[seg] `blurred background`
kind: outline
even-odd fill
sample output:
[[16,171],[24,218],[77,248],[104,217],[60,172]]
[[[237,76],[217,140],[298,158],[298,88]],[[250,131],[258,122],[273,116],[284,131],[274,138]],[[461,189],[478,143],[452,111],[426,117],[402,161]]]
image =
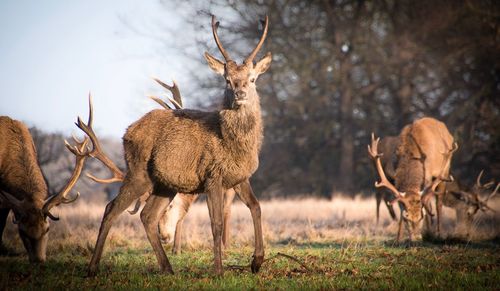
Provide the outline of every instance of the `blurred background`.
[[[186,107],[210,110],[219,108],[225,80],[210,71],[203,57],[205,50],[220,57],[211,32],[210,15],[215,14],[220,22],[219,37],[234,58],[241,60],[252,50],[261,34],[260,20],[267,14],[270,20],[269,34],[260,55],[269,51],[273,53],[273,62],[269,71],[261,76],[257,84],[260,93],[265,125],[265,139],[260,157],[260,167],[252,179],[257,195],[263,198],[302,196],[331,197],[337,195],[371,195],[375,178],[366,150],[372,131],[379,136],[397,135],[403,126],[422,116],[435,117],[446,124],[460,146],[452,161],[452,174],[465,184],[471,184],[481,169],[485,169],[485,180],[500,177],[500,2],[491,0],[467,1],[354,0],[310,1],[291,0],[144,1],[87,1],[78,3],[7,1],[0,2],[0,88],[0,114],[24,121],[31,127],[41,164],[53,192],[67,180],[73,167],[72,157],[64,148],[62,140],[78,130],[73,124],[79,114],[86,119],[88,90],[94,94],[94,126],[111,158],[125,169],[120,139],[128,125],[150,110],[159,107],[145,95],[166,93],[149,78],[155,76],[170,84],[173,78],[178,82]],[[87,199],[108,199],[116,193],[119,185],[97,185],[83,177],[77,187]],[[86,169],[101,177],[108,175],[99,163],[89,162]]]

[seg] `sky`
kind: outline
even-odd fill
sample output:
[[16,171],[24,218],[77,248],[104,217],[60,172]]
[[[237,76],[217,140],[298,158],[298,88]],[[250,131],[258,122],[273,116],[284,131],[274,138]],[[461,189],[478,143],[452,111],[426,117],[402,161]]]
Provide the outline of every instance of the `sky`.
[[1,0],[0,8],[0,114],[25,122],[29,126],[36,126],[44,131],[68,134],[79,131],[74,124],[77,116],[88,117],[88,93],[92,92],[94,103],[94,129],[99,136],[121,137],[129,125],[145,113],[158,106],[145,96],[165,92],[153,82],[151,76],[158,77],[169,84],[173,78],[177,80],[181,88],[189,79],[182,70],[182,58],[172,51],[165,51],[165,55],[158,53],[159,45],[154,39],[135,33],[128,27],[150,23],[152,19],[161,19],[162,23],[175,30],[182,22],[168,2],[162,6],[159,1],[119,0],[62,1],[50,0],[39,1],[17,0]]

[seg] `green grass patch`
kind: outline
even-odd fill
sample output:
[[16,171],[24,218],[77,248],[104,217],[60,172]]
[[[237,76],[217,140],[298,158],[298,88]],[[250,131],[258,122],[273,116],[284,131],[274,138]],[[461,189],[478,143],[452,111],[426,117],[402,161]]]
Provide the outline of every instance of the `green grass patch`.
[[[86,268],[91,256],[69,252],[51,253],[47,262],[42,265],[30,265],[25,256],[9,257],[0,257],[0,289],[36,289],[47,290],[96,288],[101,289],[225,289],[229,290],[252,289],[277,289],[282,290],[305,289],[429,289],[434,288],[456,290],[466,289],[473,290],[498,289],[500,280],[500,247],[496,244],[469,245],[465,244],[440,244],[422,243],[412,246],[400,246],[389,243],[374,242],[352,243],[347,242],[340,243],[333,242],[328,244],[296,245],[278,245],[267,247],[266,258],[273,258],[266,261],[258,274],[252,274],[249,267],[241,269],[227,267],[223,277],[214,276],[212,270],[212,250],[187,251],[178,256],[168,255],[176,275],[166,275],[159,273],[155,256],[149,247],[132,249],[125,247],[113,248],[104,254],[97,277],[86,278]],[[225,266],[234,265],[246,266],[250,263],[252,252],[251,248],[227,249],[224,260]],[[278,252],[293,256],[302,262],[307,268],[294,261],[281,256],[274,257]]]

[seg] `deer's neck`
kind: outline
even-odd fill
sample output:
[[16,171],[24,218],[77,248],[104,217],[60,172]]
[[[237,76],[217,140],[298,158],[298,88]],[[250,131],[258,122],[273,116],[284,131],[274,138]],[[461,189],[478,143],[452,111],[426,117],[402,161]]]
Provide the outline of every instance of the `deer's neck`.
[[422,190],[424,178],[424,171],[422,163],[418,160],[409,158],[404,158],[399,161],[398,167],[396,171],[395,181],[397,189],[402,192],[413,192],[417,193]]
[[262,143],[263,133],[261,110],[257,97],[252,104],[246,104],[237,109],[224,109],[220,112],[221,120],[221,130],[223,141],[223,143],[227,150],[233,152],[238,155],[254,154],[257,155],[260,149]]
[[47,198],[48,188],[39,165],[38,164],[35,150],[31,140],[26,138],[19,140],[9,145],[14,149],[10,162],[3,162],[0,173],[3,177],[4,190],[21,200],[25,199],[27,201],[34,203],[38,206]]

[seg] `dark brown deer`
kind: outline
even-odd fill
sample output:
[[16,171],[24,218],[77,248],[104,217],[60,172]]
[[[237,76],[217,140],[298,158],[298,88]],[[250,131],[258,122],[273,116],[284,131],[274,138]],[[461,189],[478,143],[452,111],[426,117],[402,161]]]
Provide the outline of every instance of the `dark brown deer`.
[[422,118],[404,127],[399,136],[400,142],[397,151],[398,161],[394,178],[394,184],[389,181],[384,172],[381,162],[381,158],[378,152],[378,145],[379,139],[375,139],[373,135],[371,143],[368,147],[369,154],[374,162],[381,180],[374,185],[378,187],[387,187],[396,197],[391,203],[399,202],[401,213],[397,240],[401,240],[403,222],[408,232],[410,240],[417,234],[424,216],[423,208],[430,202],[430,198],[436,195],[436,189],[441,182],[449,181],[449,171],[452,155],[457,146],[444,123],[432,118]]
[[[394,183],[395,170],[397,161],[396,152],[397,148],[399,144],[399,138],[396,136],[388,136],[381,139],[379,145],[382,166],[387,177],[391,183]],[[389,190],[382,188],[376,188],[376,213],[377,225],[379,221],[380,204],[383,199],[385,205],[386,205],[390,215],[393,220],[397,219],[392,202],[396,197]]]
[[[1,238],[5,227],[8,214],[12,209],[18,228],[20,237],[28,254],[30,262],[44,262],[46,258],[46,252],[49,228],[49,222],[47,217],[54,220],[60,219],[51,214],[50,210],[57,205],[74,202],[79,196],[79,192],[74,198],[67,197],[70,191],[78,180],[86,158],[90,153],[87,148],[88,138],[80,142],[76,140],[77,144],[72,146],[66,142],[66,146],[76,157],[76,165],[70,179],[58,194],[48,197],[48,188],[37,160],[36,151],[32,137],[27,128],[23,123],[5,116],[0,116],[0,135],[3,139],[0,143],[0,245],[3,245]],[[92,121],[91,116],[89,116],[89,125]]]
[[214,241],[214,265],[216,274],[223,274],[222,261],[223,200],[225,191],[239,184],[241,188],[240,197],[250,209],[254,223],[255,239],[255,250],[251,267],[253,272],[257,272],[262,264],[264,256],[260,205],[253,192],[248,179],[258,167],[258,158],[263,136],[260,102],[255,83],[257,77],[268,69],[272,60],[270,52],[261,60],[254,65],[253,60],[262,46],[267,34],[268,24],[267,16],[264,26],[264,31],[258,44],[241,65],[232,60],[222,45],[217,34],[218,22],[212,17],[212,30],[217,46],[224,57],[225,63],[205,52],[205,56],[210,67],[225,78],[226,86],[222,111],[206,112],[191,110],[153,110],[131,125],[123,137],[125,156],[128,169],[118,196],[107,205],[101,225],[94,253],[89,266],[89,275],[95,274],[101,257],[105,241],[114,220],[122,212],[135,200],[145,192],[152,192],[141,213],[141,218],[162,272],[173,273],[170,263],[162,247],[158,231],[158,223],[165,208],[176,193],[196,194],[207,193],[207,197]]
[[[457,233],[461,235],[465,234],[466,237],[469,237],[475,216],[480,210],[484,212],[489,211],[495,212],[488,204],[488,202],[492,197],[496,195],[500,187],[500,183],[498,183],[494,190],[490,193],[488,193],[490,188],[496,184],[492,181],[483,185],[481,182],[483,171],[481,171],[476,180],[476,184],[469,188],[462,185],[456,180],[451,183],[447,183],[443,199],[443,205],[454,209],[456,213],[457,224],[456,225]],[[480,197],[488,196],[484,199]]]

